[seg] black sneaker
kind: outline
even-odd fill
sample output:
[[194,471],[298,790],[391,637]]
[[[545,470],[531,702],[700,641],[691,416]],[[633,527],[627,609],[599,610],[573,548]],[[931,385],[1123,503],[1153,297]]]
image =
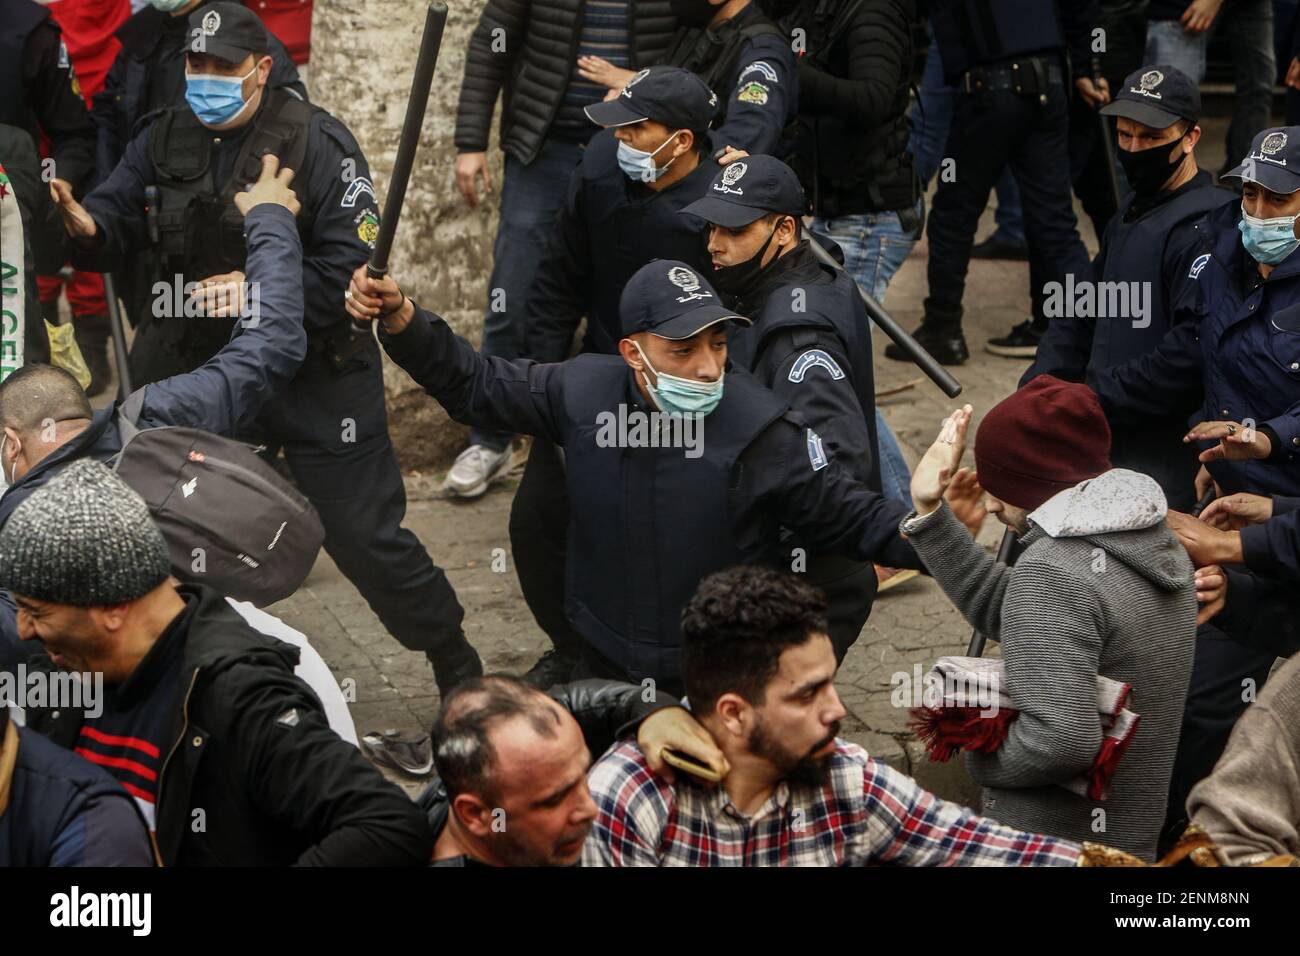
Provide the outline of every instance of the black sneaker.
[[[950,330],[929,326],[923,321],[913,334],[914,339],[942,365],[961,365],[970,357],[968,347],[960,327]],[[891,341],[885,348],[885,357],[901,361],[911,361],[911,356]]]
[[984,241],[973,246],[971,252],[971,259],[1024,261],[1028,261],[1028,250],[1027,245],[1024,241],[1017,243],[1004,240],[995,233]]
[[1015,358],[1034,358],[1043,333],[1035,328],[1029,319],[1013,327],[1008,335],[990,339],[986,344],[986,351],[996,355]]
[[445,698],[451,690],[463,682],[482,676],[484,672],[479,656],[471,644],[462,635],[459,640],[434,652],[427,650],[426,655],[433,666],[437,686],[441,697]]
[[524,681],[537,688],[544,691],[556,685],[566,683],[570,680],[577,663],[577,658],[553,648],[545,653],[523,677]]

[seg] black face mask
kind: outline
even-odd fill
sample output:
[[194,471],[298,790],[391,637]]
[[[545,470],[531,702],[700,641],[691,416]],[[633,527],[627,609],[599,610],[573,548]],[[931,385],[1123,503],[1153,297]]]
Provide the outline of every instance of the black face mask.
[[[1118,150],[1118,158],[1132,188],[1138,196],[1151,196],[1157,193],[1165,183],[1183,163],[1185,156],[1181,149],[1182,137],[1177,141],[1134,152]],[[1176,146],[1177,150],[1173,160],[1168,159]]]
[[670,0],[670,8],[679,25],[691,28],[702,28],[707,27],[718,10],[718,6],[712,5],[706,0]]
[[764,267],[762,263],[763,257],[775,234],[778,223],[755,255],[748,260],[734,265],[714,268],[711,284],[719,291],[730,296],[739,296],[748,291]]

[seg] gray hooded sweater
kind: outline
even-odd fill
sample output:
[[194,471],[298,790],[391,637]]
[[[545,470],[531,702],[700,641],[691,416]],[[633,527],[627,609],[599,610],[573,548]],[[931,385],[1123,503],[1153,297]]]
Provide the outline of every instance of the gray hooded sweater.
[[[973,625],[1002,645],[1007,693],[1020,711],[1003,745],[992,755],[967,754],[969,775],[984,787],[983,812],[989,817],[1026,831],[1105,843],[1151,861],[1155,858],[1193,658],[1197,611],[1192,563],[1165,521],[1166,501],[1158,484],[1148,476],[1122,469],[1114,469],[1058,494],[1029,515],[1030,529],[1021,539],[1024,550],[1012,569],[998,564],[970,536],[945,503],[924,518],[911,515],[899,525],[947,596]],[[1132,744],[1118,765],[1109,798],[1095,803],[1057,786],[1088,769],[1103,740],[1097,717],[1096,678],[1098,674],[1133,685],[1130,708],[1142,717]]]

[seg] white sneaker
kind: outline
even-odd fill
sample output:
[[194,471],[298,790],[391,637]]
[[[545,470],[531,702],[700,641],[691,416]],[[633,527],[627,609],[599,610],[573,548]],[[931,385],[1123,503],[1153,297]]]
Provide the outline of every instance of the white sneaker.
[[476,444],[470,446],[457,457],[444,482],[444,489],[452,495],[469,498],[480,496],[486,491],[491,481],[507,469],[512,458],[510,446],[499,452]]

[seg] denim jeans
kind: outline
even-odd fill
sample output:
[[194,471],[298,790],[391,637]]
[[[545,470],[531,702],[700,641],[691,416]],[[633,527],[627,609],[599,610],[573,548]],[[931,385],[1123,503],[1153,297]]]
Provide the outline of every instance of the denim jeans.
[[1271,125],[1271,102],[1273,86],[1277,76],[1277,63],[1274,45],[1274,5],[1272,0],[1235,0],[1218,20],[1216,28],[1226,34],[1233,66],[1236,89],[1233,104],[1233,112],[1227,134],[1227,162],[1224,170],[1237,166],[1248,153],[1251,141],[1257,133]]
[[1155,20],[1148,23],[1144,64],[1169,64],[1178,69],[1198,84],[1205,78],[1207,33],[1192,35],[1187,34],[1178,20]]
[[[1292,43],[1296,24],[1295,19],[1300,12],[1300,0],[1273,0],[1273,28],[1275,59],[1278,70],[1276,78],[1279,83],[1284,78],[1293,57]],[[1287,87],[1285,91],[1285,125],[1300,125],[1300,91]]]
[[[507,153],[501,194],[499,226],[493,249],[493,266],[481,345],[482,354],[508,359],[518,358],[524,346],[524,322],[526,298],[556,219],[566,197],[571,174],[581,158],[582,144],[548,138],[534,161],[526,166]],[[470,444],[481,444],[498,451],[504,449],[510,441],[511,435],[473,429]]]
[[[923,185],[927,186],[939,170],[952,118],[955,89],[944,82],[942,67],[937,45],[932,38],[925,64],[917,102],[912,109],[910,117],[912,131],[909,140],[909,150],[913,155],[916,169]],[[995,211],[996,228],[995,235],[1000,241],[1017,244],[1025,244],[1023,220],[1018,188],[1008,168],[1003,171],[996,184],[997,204]]]
[[[911,234],[904,232],[897,212],[891,211],[814,219],[812,228],[815,233],[833,239],[843,249],[846,271],[878,301],[883,301],[890,281],[920,238],[919,231]],[[878,449],[883,491],[886,497],[910,504],[910,472],[897,441],[879,410],[875,409]],[[918,219],[922,212],[922,204],[918,201]]]

